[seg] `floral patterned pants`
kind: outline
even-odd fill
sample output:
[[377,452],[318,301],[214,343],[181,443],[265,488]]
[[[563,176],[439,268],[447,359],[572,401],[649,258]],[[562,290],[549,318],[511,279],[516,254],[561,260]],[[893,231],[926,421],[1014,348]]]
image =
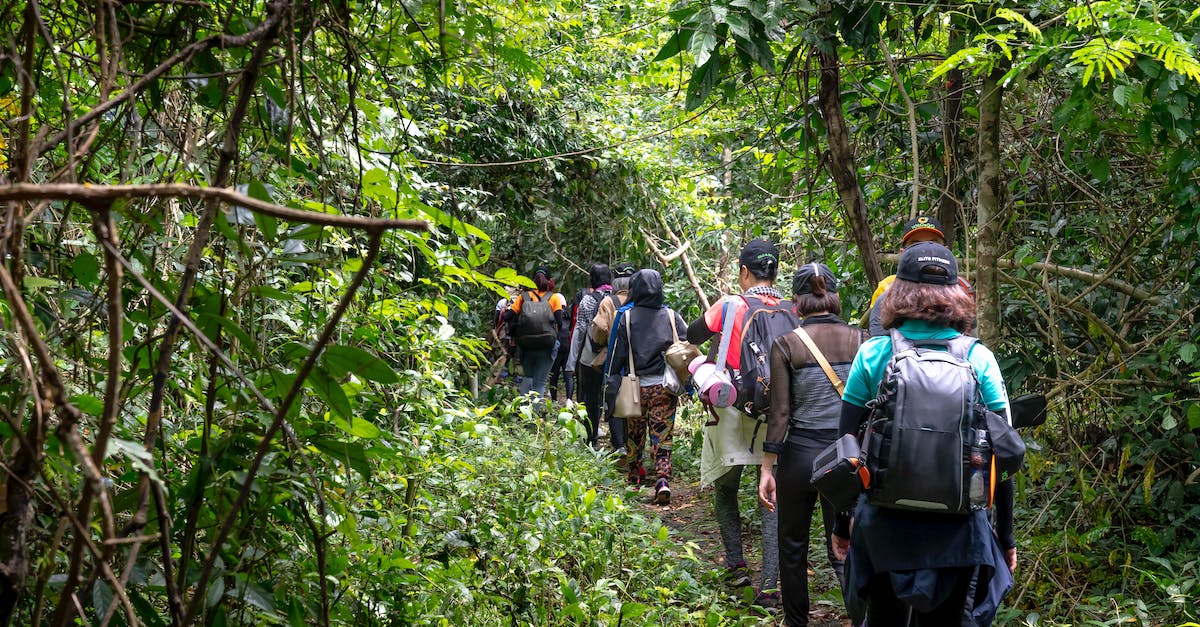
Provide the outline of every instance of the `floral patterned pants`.
[[643,452],[649,435],[650,454],[654,459],[656,479],[670,480],[672,476],[671,456],[673,445],[673,428],[677,398],[665,390],[661,384],[641,387],[642,414],[638,417],[631,417],[626,419],[626,463],[628,480],[632,485],[639,482],[639,470],[643,462]]

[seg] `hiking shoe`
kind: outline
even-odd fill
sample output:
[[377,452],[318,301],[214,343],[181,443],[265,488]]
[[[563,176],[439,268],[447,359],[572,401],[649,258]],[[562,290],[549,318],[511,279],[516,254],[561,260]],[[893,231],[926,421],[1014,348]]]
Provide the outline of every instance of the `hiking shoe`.
[[746,563],[742,562],[731,568],[727,569],[725,578],[727,582],[731,587],[738,588],[748,587],[752,584]]
[[759,592],[756,594],[754,604],[768,610],[778,610],[781,606],[781,595],[779,591],[773,592]]
[[667,505],[670,503],[671,493],[668,483],[665,479],[659,479],[656,485],[654,500],[654,503],[658,505]]

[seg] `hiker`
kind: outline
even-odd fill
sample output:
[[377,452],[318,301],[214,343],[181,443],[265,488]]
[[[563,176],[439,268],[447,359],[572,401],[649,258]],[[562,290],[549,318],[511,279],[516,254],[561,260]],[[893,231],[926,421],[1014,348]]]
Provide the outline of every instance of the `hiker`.
[[557,343],[557,330],[563,322],[564,298],[553,290],[554,286],[550,269],[543,264],[534,272],[533,281],[537,287],[536,291],[528,290],[521,292],[504,313],[504,319],[511,325],[513,338],[520,351],[520,360],[524,375],[517,390],[523,394],[534,392],[540,395],[545,395],[548,374],[554,360]]
[[567,370],[578,373],[577,386],[580,401],[586,406],[588,442],[592,448],[597,448],[599,422],[603,412],[602,397],[604,356],[607,346],[598,344],[591,338],[589,332],[600,303],[612,293],[612,275],[608,264],[598,263],[589,267],[590,291],[582,297],[576,311],[576,319],[570,342]]
[[575,371],[567,368],[571,338],[574,322],[574,315],[578,305],[587,289],[581,289],[565,307],[563,320],[558,329],[556,343],[555,357],[551,367],[547,386],[550,391],[550,398],[557,402],[559,395],[559,383],[562,382],[565,393],[564,401],[569,401],[574,397],[575,381]]
[[[601,372],[604,373],[604,364],[608,355],[610,331],[618,309],[629,301],[629,281],[638,268],[633,263],[621,262],[611,266],[613,291],[609,297],[601,300],[589,326],[588,333],[598,351],[594,363],[600,364]],[[601,398],[603,402],[604,412],[609,427],[610,443],[613,451],[622,461],[626,452],[626,419],[613,416],[613,408],[618,386],[619,378],[610,382],[602,373],[601,384]]]
[[[932,242],[945,246],[944,230],[940,222],[934,218],[925,216],[919,216],[903,224],[902,230],[900,251],[901,255],[906,247],[924,241]],[[897,276],[893,274],[881,280],[872,295],[868,312],[867,328],[871,337],[889,335],[881,323],[880,317],[882,297]],[[961,287],[973,298],[975,290],[965,278],[959,277],[958,281]]]
[[[990,625],[1000,600],[1011,586],[1016,554],[1013,526],[1013,490],[1011,478],[995,483],[994,500],[996,515],[995,534],[983,508],[957,514],[897,508],[900,502],[883,503],[888,486],[925,487],[938,481],[911,478],[890,467],[883,469],[887,481],[880,487],[878,471],[873,473],[871,490],[859,499],[852,518],[840,514],[833,542],[836,555],[847,560],[846,600],[852,615],[865,612],[869,625],[896,624],[911,608],[914,627],[960,624],[969,605],[973,624]],[[912,355],[914,343],[943,341],[943,347],[957,360],[963,352],[975,375],[956,385],[977,389],[985,407],[1007,419],[1008,398],[1002,376],[992,351],[964,333],[974,324],[975,303],[958,285],[957,262],[947,248],[934,242],[912,244],[901,254],[896,277],[882,305],[881,324],[892,336],[871,338],[859,349],[846,382],[838,434],[858,433],[871,415],[867,403],[890,392],[879,385],[886,368],[892,368],[894,345]],[[889,452],[888,465],[902,458],[912,467],[933,474],[962,470],[961,442],[954,438],[951,462],[940,456],[919,465],[936,430],[931,427],[905,436],[908,448]],[[939,397],[931,390],[920,396],[905,397],[904,404],[920,407],[922,417],[934,414],[919,404]],[[888,421],[904,412],[894,399],[880,410]],[[979,576],[971,600],[967,596],[974,576]],[[925,384],[934,385],[947,379],[943,376]],[[949,415],[959,416],[963,409],[955,408]]]
[[608,361],[610,375],[629,370],[630,361],[640,384],[641,416],[626,417],[626,472],[630,485],[640,485],[644,449],[649,438],[650,455],[654,461],[655,480],[653,502],[660,505],[669,504],[671,495],[669,484],[672,474],[673,431],[677,397],[666,390],[663,384],[664,371],[667,367],[663,353],[675,340],[676,336],[686,333],[686,324],[679,314],[663,306],[663,282],[658,270],[644,269],[634,274],[630,281],[630,296],[635,305],[622,316],[612,332],[614,339],[612,353]]
[[[761,438],[755,442],[758,423],[735,407],[715,408],[710,407],[718,418],[716,425],[705,426],[701,465],[701,485],[713,485],[714,508],[725,552],[726,579],[734,588],[752,585],[743,554],[742,524],[738,498],[743,466],[758,466],[762,461]],[[688,327],[687,340],[697,346],[721,332],[726,321],[723,312],[728,307],[727,315],[732,316],[732,329],[728,343],[727,364],[735,370],[741,366],[741,323],[750,307],[749,301],[754,300],[757,306],[783,306],[790,310],[791,306],[773,286],[779,267],[779,252],[775,245],[764,239],[756,239],[747,243],[740,252],[739,284],[743,294],[716,303]],[[760,605],[778,605],[778,539],[775,512],[760,506],[762,525],[762,574],[758,592]]]
[[492,321],[493,327],[490,340],[495,349],[495,356],[489,368],[488,385],[494,385],[509,375],[508,365],[510,360],[515,359],[516,347],[510,333],[510,324],[505,321],[504,314],[515,299],[519,291],[510,287],[507,291],[507,296],[498,300],[495,307]]
[[[777,512],[780,568],[780,588],[786,626],[807,626],[809,613],[808,564],[810,528],[819,495],[811,483],[813,462],[817,455],[837,438],[841,406],[841,388],[864,336],[863,330],[843,322],[836,278],[825,264],[813,262],[799,267],[792,278],[792,301],[801,320],[798,330],[779,337],[771,348],[771,402],[760,472],[759,499],[766,508]],[[843,561],[834,556],[831,538],[837,512],[827,499],[820,498],[827,555],[844,588]]]

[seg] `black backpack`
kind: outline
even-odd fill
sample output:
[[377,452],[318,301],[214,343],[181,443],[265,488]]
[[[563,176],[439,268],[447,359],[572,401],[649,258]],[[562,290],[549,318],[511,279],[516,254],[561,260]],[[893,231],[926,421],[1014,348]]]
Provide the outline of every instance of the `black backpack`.
[[775,305],[768,305],[758,298],[743,298],[748,306],[743,318],[740,353],[740,369],[735,372],[731,370],[732,379],[738,394],[734,406],[751,417],[764,418],[770,406],[770,349],[776,338],[793,330],[800,325],[790,300],[781,300]]
[[557,340],[557,335],[554,324],[555,318],[550,302],[555,293],[549,291],[542,300],[538,300],[536,294],[527,290],[524,295],[521,310],[517,317],[514,333],[516,343],[522,348],[538,350],[552,348]]
[[898,509],[961,514],[991,506],[992,462],[986,413],[975,372],[966,357],[978,338],[964,335],[950,340],[909,340],[893,329],[891,333],[893,356],[886,366],[879,385],[877,397],[867,404],[871,411],[863,447],[871,477],[868,501],[879,506]]

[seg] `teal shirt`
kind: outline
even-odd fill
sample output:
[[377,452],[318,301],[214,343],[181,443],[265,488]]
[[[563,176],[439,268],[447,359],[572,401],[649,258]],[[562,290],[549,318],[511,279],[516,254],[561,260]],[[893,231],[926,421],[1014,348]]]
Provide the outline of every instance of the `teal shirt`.
[[[861,346],[851,367],[845,386],[843,400],[860,407],[865,407],[868,401],[876,397],[883,372],[892,355],[892,345],[890,336],[872,337]],[[1008,407],[1008,398],[1003,378],[993,352],[977,341],[968,353],[968,360],[975,369],[984,402],[989,409],[998,412]],[[948,327],[936,326],[926,321],[906,320],[898,327],[904,337],[911,339],[952,339],[962,335],[958,331]]]

